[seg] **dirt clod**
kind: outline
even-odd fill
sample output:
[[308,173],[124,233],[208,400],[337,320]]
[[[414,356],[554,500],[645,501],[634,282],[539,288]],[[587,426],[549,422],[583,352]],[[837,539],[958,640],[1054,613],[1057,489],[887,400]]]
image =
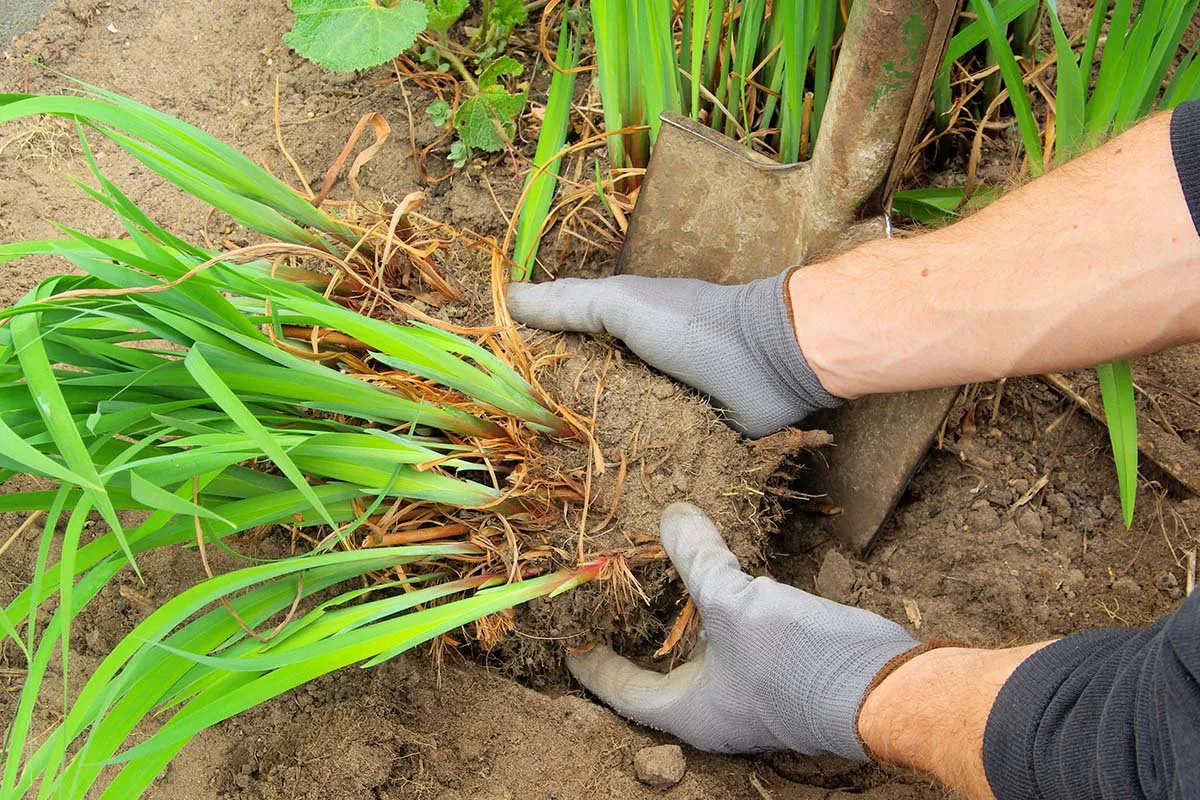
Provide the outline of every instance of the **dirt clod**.
[[1067,495],[1059,492],[1049,494],[1046,500],[1047,507],[1059,521],[1067,521],[1071,514],[1071,504]]
[[1121,509],[1119,500],[1113,495],[1109,494],[1105,494],[1101,499],[1099,505],[1099,509],[1104,518],[1113,518],[1119,513]]
[[816,580],[816,587],[818,594],[828,599],[840,602],[848,601],[854,588],[855,576],[853,568],[849,561],[840,553],[835,550],[830,550],[826,554]]
[[1021,533],[1029,537],[1041,537],[1043,533],[1045,525],[1041,516],[1036,510],[1029,508],[1023,508],[1018,513],[1016,520],[1017,526]]
[[673,744],[643,748],[637,753],[634,760],[635,773],[639,781],[654,788],[663,789],[671,788],[681,781],[686,771],[686,763],[681,747]]
[[973,531],[984,532],[990,532],[1000,526],[1001,520],[997,511],[986,500],[976,501],[967,517],[967,523]]
[[1178,580],[1173,573],[1167,572],[1158,576],[1155,581],[1156,587],[1161,591],[1166,592],[1170,592],[1178,587]]
[[1137,581],[1127,576],[1116,579],[1113,584],[1113,591],[1118,594],[1123,595],[1129,598],[1138,596],[1141,592],[1141,587]]

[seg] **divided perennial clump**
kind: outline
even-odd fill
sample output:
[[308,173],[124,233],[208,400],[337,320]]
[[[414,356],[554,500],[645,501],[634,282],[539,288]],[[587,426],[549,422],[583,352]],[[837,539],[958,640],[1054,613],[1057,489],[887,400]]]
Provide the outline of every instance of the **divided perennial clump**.
[[[465,508],[523,519],[544,508],[546,486],[521,487],[520,474],[536,434],[571,435],[572,427],[499,352],[428,323],[394,324],[362,315],[349,306],[381,290],[362,274],[386,273],[398,256],[420,271],[433,269],[398,208],[389,223],[365,228],[328,214],[238,152],[198,129],[114,94],[86,86],[81,96],[0,95],[0,123],[47,112],[75,121],[97,187],[79,186],[120,219],[127,238],[100,239],[60,225],[64,238],[0,245],[0,262],[36,255],[63,257],[82,273],[51,276],[0,316],[0,479],[34,475],[44,487],[0,494],[0,512],[31,512],[25,531],[41,520],[42,533],[31,583],[0,614],[0,635],[12,640],[28,660],[28,674],[7,733],[0,797],[80,798],[111,777],[102,797],[138,796],[176,752],[200,729],[346,664],[374,664],[442,634],[535,597],[561,592],[599,575],[603,561],[522,581],[515,565],[504,576],[491,573],[486,542],[465,538],[466,527],[438,522]],[[70,663],[71,624],[111,579],[151,548],[195,544],[207,570],[206,546],[229,549],[228,536],[270,525],[287,525],[312,542],[311,552],[212,577],[165,602],[115,648],[80,688]],[[274,241],[224,252],[198,247],[160,227],[98,171],[87,134],[103,135],[154,172]],[[60,652],[65,707],[46,733],[34,714],[56,650]],[[167,720],[149,739],[122,751],[138,723],[153,713]],[[299,613],[303,599],[349,580],[365,583]],[[85,524],[94,511],[109,530],[84,537]],[[265,636],[255,630],[282,612],[288,618]],[[309,267],[333,263],[335,276]]]

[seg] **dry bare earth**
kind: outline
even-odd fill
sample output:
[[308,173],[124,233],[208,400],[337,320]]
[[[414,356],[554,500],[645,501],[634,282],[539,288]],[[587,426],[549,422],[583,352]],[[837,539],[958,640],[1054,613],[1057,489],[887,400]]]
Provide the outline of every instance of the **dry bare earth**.
[[[1175,555],[1196,543],[1200,506],[1149,467],[1133,531],[1121,528],[1105,434],[1036,381],[1010,381],[992,418],[991,386],[982,388],[967,424],[950,427],[946,451],[933,454],[876,549],[866,560],[831,558],[822,585],[828,593],[914,626],[919,610],[922,635],[940,635],[986,645],[1008,644],[1108,624],[1140,624],[1176,606],[1186,577]],[[638,748],[668,739],[626,724],[561,681],[535,692],[474,663],[451,660],[439,672],[422,653],[369,671],[347,669],[201,735],[168,770],[154,791],[159,798],[354,798],[563,797],[590,794],[622,798],[661,796],[636,781],[631,765]],[[386,114],[397,134],[360,176],[365,193],[393,201],[422,186],[408,151],[406,104],[396,84],[379,85],[383,72],[353,78],[327,75],[292,55],[279,39],[289,23],[286,4],[277,0],[165,0],[159,3],[70,1],[51,11],[40,28],[10,47],[0,67],[0,91],[49,91],[58,83],[17,58],[30,52],[58,70],[125,93],[204,127],[288,174],[273,144],[270,97],[278,79],[288,146],[310,176],[320,175],[358,117],[370,109]],[[84,172],[67,129],[47,124],[0,127],[0,172],[0,241],[51,236],[47,219],[62,219],[99,235],[119,232],[69,185],[68,176]],[[688,775],[667,797],[814,798],[842,795],[839,786],[871,798],[940,797],[926,782],[789,757],[717,758],[687,751]],[[72,645],[80,663],[93,662],[164,597],[204,575],[193,554],[178,552],[145,558],[146,586],[130,580],[104,591]],[[202,209],[101,146],[100,161],[110,176],[168,227],[199,240],[204,218]],[[455,225],[493,233],[504,223],[481,177],[462,175],[431,189],[430,214]],[[833,545],[802,519],[775,542],[771,571],[808,590]],[[1195,398],[1198,353],[1190,348],[1144,362],[1158,379]],[[12,598],[30,572],[32,539],[26,537],[5,555],[0,567],[0,599]],[[698,482],[667,468],[649,488],[655,497],[714,503]],[[1191,447],[1200,435],[1200,417],[1187,399],[1163,395],[1163,412]],[[44,275],[52,264],[10,265],[0,288],[0,302],[12,302]],[[520,184],[503,161],[486,174],[500,204],[511,207]],[[7,718],[21,677],[6,670],[0,690],[0,714]],[[414,137],[420,145],[436,137],[414,95]],[[0,536],[6,537],[21,519],[0,515]],[[1044,474],[1048,482],[1031,500],[1017,504]],[[614,382],[603,403],[628,398]],[[10,647],[0,667],[22,666]],[[626,442],[605,443],[611,461]]]

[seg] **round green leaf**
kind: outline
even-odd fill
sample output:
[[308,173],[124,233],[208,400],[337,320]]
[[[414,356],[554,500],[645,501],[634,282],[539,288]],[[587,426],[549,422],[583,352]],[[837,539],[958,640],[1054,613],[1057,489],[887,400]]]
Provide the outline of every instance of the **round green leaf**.
[[297,18],[292,30],[284,35],[284,41],[301,55],[332,71],[350,71],[373,67],[391,60],[412,46],[419,34],[424,31],[428,20],[427,8],[422,0],[401,0],[390,6],[368,0],[293,0],[292,8]]

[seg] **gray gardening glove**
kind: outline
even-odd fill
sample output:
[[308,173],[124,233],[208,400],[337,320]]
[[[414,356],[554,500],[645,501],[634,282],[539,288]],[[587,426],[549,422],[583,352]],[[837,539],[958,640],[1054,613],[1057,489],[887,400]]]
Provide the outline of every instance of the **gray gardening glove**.
[[672,734],[703,751],[729,753],[792,749],[807,755],[832,754],[855,760],[867,759],[856,730],[857,712],[869,685],[888,662],[919,645],[900,625],[865,610],[844,606],[763,577],[753,578],[743,573],[715,527],[697,507],[679,502],[665,509],[661,523],[661,541],[696,604],[703,623],[702,640],[689,662],[665,675],[639,668],[604,646],[567,659],[569,670],[586,688],[625,717]]
[[797,342],[785,291],[788,273],[742,285],[724,286],[696,280],[620,276],[594,280],[566,279],[540,284],[509,284],[508,305],[514,319],[540,329],[610,334],[623,340],[633,352],[650,365],[708,395],[716,406],[727,411],[732,426],[751,437],[762,437],[798,421],[818,409],[834,407],[841,402],[824,389],[806,361]]

